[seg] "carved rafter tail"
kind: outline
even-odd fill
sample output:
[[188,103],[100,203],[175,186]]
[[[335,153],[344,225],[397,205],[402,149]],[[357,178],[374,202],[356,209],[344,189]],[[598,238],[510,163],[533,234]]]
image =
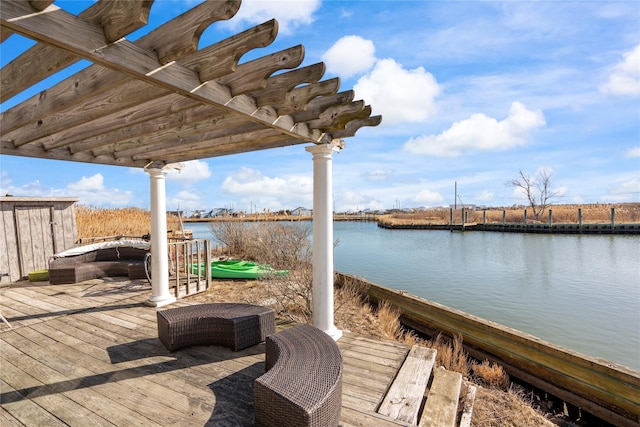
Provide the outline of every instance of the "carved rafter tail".
[[101,26],[103,30],[105,38],[108,42],[114,42],[119,39],[142,27],[148,23],[148,18],[153,0],[149,1],[143,0],[119,1],[111,2],[103,1],[96,3],[80,14],[80,18]]
[[315,98],[309,102],[305,110],[291,114],[295,122],[307,122],[319,118],[322,113],[330,107],[349,103],[354,99],[355,94],[352,90],[341,92],[328,96]]
[[287,93],[286,98],[283,103],[274,106],[280,115],[291,114],[298,111],[305,111],[311,101],[318,97],[324,97],[334,95],[339,88],[340,82],[338,78],[335,78],[299,87],[296,87]]
[[359,111],[355,110],[351,111],[346,111],[342,112],[335,117],[333,121],[329,126],[322,128],[325,132],[333,133],[337,131],[344,130],[348,123],[354,120],[367,119],[371,114],[371,107],[367,106]]
[[317,83],[324,73],[326,66],[322,63],[318,63],[313,65],[297,69],[270,77],[267,81],[264,89],[250,94],[255,100],[257,106],[271,105],[275,108],[284,102],[288,95],[295,87],[305,83]]
[[160,32],[153,32],[143,39],[146,44],[153,45],[153,49],[157,52],[159,63],[165,64],[197,51],[200,38],[205,29],[215,22],[229,19],[236,14],[241,4],[241,0],[225,0],[223,1],[206,1],[189,10],[166,24]]
[[301,44],[254,60],[243,64],[239,65],[234,73],[222,77],[216,82],[228,87],[231,91],[232,96],[243,94],[247,94],[265,88],[270,75],[279,70],[295,68],[301,64],[304,58],[304,48]]
[[253,49],[267,46],[275,40],[278,29],[278,25],[276,20],[271,20],[264,23],[204,48],[180,60],[184,65],[198,72],[202,82],[213,80],[224,76],[236,70],[238,62],[243,55]]
[[30,0],[29,2],[32,7],[37,11],[41,11],[45,9],[55,1],[53,0]]
[[331,105],[322,112],[318,118],[305,122],[312,128],[318,128],[324,130],[330,128],[336,121],[340,117],[348,114],[352,114],[361,112],[365,105],[363,101],[350,102],[352,103]]
[[382,119],[382,115],[377,115],[365,119],[355,120],[350,121],[346,126],[344,130],[334,132],[333,135],[336,138],[345,138],[354,136],[359,129],[366,126],[373,127],[377,126],[381,123]]

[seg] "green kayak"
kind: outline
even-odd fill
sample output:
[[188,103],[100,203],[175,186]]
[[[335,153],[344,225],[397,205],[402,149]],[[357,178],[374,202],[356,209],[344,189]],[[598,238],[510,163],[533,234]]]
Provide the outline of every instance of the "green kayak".
[[[274,275],[281,276],[287,275],[290,271],[286,270],[274,270],[271,266],[243,260],[226,260],[222,261],[211,261],[211,274],[213,278],[240,279],[255,279],[269,277]],[[201,274],[204,274],[204,264],[192,264],[192,273],[197,275],[199,269]]]

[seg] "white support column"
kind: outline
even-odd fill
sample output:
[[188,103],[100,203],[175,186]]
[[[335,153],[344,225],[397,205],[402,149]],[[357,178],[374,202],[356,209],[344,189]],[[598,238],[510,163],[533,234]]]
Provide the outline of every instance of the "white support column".
[[165,178],[168,171],[164,168],[149,167],[144,169],[150,176],[151,223],[151,243],[152,265],[152,295],[146,303],[148,305],[158,307],[164,306],[175,302],[176,298],[169,293],[169,275],[167,233],[166,201]]
[[338,330],[334,324],[334,271],[333,236],[332,154],[339,151],[338,146],[331,144],[309,146],[305,150],[312,153],[314,169],[313,180],[313,245],[312,249],[313,279],[313,324],[332,337],[337,341],[342,335],[342,331]]

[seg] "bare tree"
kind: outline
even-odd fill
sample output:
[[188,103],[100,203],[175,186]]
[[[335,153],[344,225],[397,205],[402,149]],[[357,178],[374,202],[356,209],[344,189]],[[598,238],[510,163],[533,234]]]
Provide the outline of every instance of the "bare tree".
[[522,189],[527,197],[529,205],[533,211],[534,220],[538,220],[550,204],[551,199],[557,196],[559,192],[551,190],[551,178],[553,174],[542,168],[538,173],[537,177],[533,177],[526,175],[521,171],[519,171],[520,177],[507,182],[505,185]]

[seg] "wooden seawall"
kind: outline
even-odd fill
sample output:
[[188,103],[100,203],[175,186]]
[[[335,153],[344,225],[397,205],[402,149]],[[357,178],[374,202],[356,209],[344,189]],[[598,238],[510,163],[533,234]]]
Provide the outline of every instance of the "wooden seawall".
[[373,303],[386,301],[400,310],[402,323],[420,332],[433,336],[441,331],[451,336],[455,334],[461,335],[467,351],[473,357],[493,360],[502,365],[511,376],[522,380],[615,425],[626,427],[638,426],[640,422],[640,372],[603,360],[583,355],[542,340],[536,337],[401,291],[389,289],[347,274],[337,273],[337,283],[354,282],[364,289]]
[[441,230],[460,231],[482,231],[507,232],[549,234],[615,234],[640,235],[640,224],[581,224],[539,224],[511,223],[501,224],[489,223],[485,224],[479,223],[463,224],[401,224],[395,225],[379,222],[378,227],[389,229]]

